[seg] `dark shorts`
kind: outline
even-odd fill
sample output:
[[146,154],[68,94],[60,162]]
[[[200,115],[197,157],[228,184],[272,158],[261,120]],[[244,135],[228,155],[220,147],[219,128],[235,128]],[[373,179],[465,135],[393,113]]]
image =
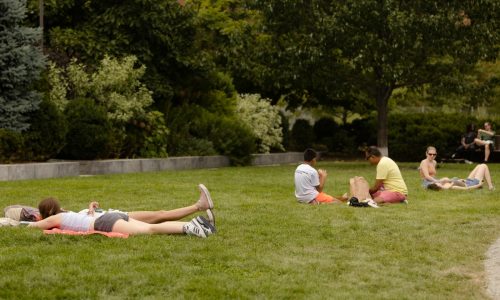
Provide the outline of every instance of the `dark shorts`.
[[106,213],[100,217],[95,220],[94,225],[94,230],[99,231],[108,232],[112,232],[112,229],[115,223],[119,220],[123,220],[127,221],[129,220],[129,216],[123,213],[116,213],[112,212],[110,213]]

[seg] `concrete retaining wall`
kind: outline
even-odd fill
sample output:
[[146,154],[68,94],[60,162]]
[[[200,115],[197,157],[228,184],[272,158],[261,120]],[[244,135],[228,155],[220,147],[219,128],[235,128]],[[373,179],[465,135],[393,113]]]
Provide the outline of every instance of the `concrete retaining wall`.
[[180,170],[189,169],[212,168],[224,167],[229,166],[229,159],[224,156],[195,156],[191,157],[175,157],[163,159],[129,159],[111,160],[89,161],[84,161],[80,162],[80,174],[85,175],[95,175],[106,174],[127,173],[150,172],[169,170]]
[[0,165],[0,181],[5,181],[29,179],[36,179],[51,178],[75,176],[80,176],[80,166],[78,162],[58,162],[56,163],[34,163],[20,164]]
[[[174,157],[162,159],[127,159],[109,160],[66,162],[15,164],[0,165],[0,181],[66,177],[84,175],[96,175],[126,173],[153,172],[167,170],[177,170],[230,167],[229,159],[224,156],[192,156],[190,157]],[[302,161],[302,153],[298,152],[291,152],[287,153],[263,154],[257,154],[253,155],[253,165],[274,165],[296,163]]]

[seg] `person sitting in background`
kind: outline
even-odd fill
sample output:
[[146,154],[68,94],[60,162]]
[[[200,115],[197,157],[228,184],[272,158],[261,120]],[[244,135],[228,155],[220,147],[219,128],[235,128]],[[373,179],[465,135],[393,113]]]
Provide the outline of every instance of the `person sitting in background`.
[[454,155],[453,153],[452,158],[464,158],[466,163],[471,163],[472,158],[471,156],[475,149],[475,140],[477,136],[476,127],[474,124],[470,124],[466,126],[466,131],[464,135],[462,136],[461,141],[461,145],[456,149]]
[[327,177],[327,171],[322,169],[316,170],[314,167],[317,161],[317,154],[315,150],[309,148],[304,151],[304,162],[297,167],[294,175],[295,191],[295,195],[298,202],[310,204],[329,203],[337,202],[338,203],[342,202],[340,197],[336,198],[323,192],[323,190]]
[[494,145],[494,141],[493,141],[495,134],[495,133],[492,129],[491,123],[485,121],[484,125],[484,129],[480,129],[478,130],[478,134],[479,138],[474,139],[475,144],[479,146],[484,147],[485,156],[484,157],[484,163],[487,163],[490,155],[491,150],[493,150]]

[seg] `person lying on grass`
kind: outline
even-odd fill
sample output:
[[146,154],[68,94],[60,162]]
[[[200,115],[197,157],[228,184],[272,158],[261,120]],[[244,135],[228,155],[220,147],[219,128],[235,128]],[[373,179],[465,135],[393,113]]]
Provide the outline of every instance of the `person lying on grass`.
[[38,207],[43,220],[31,223],[27,226],[45,229],[59,228],[63,230],[82,231],[92,231],[115,232],[134,235],[141,234],[182,234],[193,235],[204,238],[216,232],[216,227],[210,223],[214,223],[212,210],[213,204],[207,189],[202,185],[200,185],[201,195],[199,200],[195,205],[171,211],[169,218],[181,218],[199,210],[206,209],[210,211],[209,218],[212,216],[212,222],[201,216],[194,218],[189,222],[175,221],[166,221],[154,224],[147,223],[134,218],[133,216],[141,216],[145,219],[150,218],[151,221],[159,221],[154,212],[132,212],[127,214],[119,212],[109,212],[95,217],[95,209],[99,207],[97,202],[92,202],[89,206],[89,210],[87,214],[83,214],[72,212],[67,212],[61,209],[59,202],[53,198],[48,198],[41,201]]
[[322,169],[316,170],[314,167],[317,161],[317,154],[315,150],[309,148],[304,151],[304,162],[297,167],[294,175],[295,191],[295,195],[298,202],[310,204],[329,203],[341,203],[341,200],[347,200],[342,197],[334,197],[323,192],[327,177],[327,171]]
[[[188,206],[172,210],[146,211],[137,211],[125,212],[120,210],[110,209],[106,211],[99,208],[99,202],[91,202],[88,209],[84,209],[78,212],[81,214],[93,214],[96,218],[108,212],[116,212],[125,213],[134,219],[147,223],[154,224],[161,223],[166,221],[179,220],[196,212],[205,210],[207,214],[209,222],[213,225],[215,225],[215,218],[212,210],[213,208],[213,204],[208,189],[202,184],[198,185],[200,191],[200,198],[195,204]],[[38,221],[42,219],[39,211],[37,208],[20,205],[11,205],[4,209],[6,216],[9,214],[10,209],[14,209],[11,214],[16,216],[14,217],[10,217],[16,220],[25,221]],[[28,217],[19,215],[22,208],[27,208],[29,213]],[[61,210],[65,211],[62,207]]]
[[466,179],[452,179],[451,182],[442,183],[436,182],[431,184],[427,186],[428,189],[433,190],[446,190],[450,189],[459,190],[470,190],[477,189],[482,187],[485,181],[487,182],[489,190],[494,190],[495,188],[492,181],[490,172],[488,166],[485,164],[479,164],[472,170]]

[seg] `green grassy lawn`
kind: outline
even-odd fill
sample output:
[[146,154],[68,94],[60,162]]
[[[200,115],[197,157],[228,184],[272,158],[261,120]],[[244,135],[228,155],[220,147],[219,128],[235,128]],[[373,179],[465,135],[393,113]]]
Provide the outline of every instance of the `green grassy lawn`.
[[[170,209],[191,204],[198,198],[197,183],[204,183],[210,190],[216,206],[217,234],[206,239],[184,236],[137,236],[126,239],[113,239],[100,236],[60,236],[44,235],[40,230],[22,227],[0,227],[0,299],[81,299],[243,298],[340,299],[487,299],[484,265],[485,251],[500,235],[500,201],[498,194],[500,165],[490,164],[497,191],[480,190],[464,192],[457,191],[425,192],[420,186],[416,163],[401,164],[403,175],[409,188],[409,205],[400,204],[385,206],[380,209],[349,207],[345,205],[308,206],[297,203],[294,197],[293,176],[295,165],[214,169],[10,182],[0,182],[0,208],[12,204],[36,205],[38,201],[48,196],[58,197],[66,209],[77,210],[85,208],[90,200],[98,199],[102,207],[126,210],[145,210]],[[365,176],[373,184],[375,170],[365,162],[322,162],[317,166],[328,170],[327,193],[338,195],[348,190],[348,178],[357,175]],[[446,164],[438,170],[439,176],[466,177],[473,165]]]

